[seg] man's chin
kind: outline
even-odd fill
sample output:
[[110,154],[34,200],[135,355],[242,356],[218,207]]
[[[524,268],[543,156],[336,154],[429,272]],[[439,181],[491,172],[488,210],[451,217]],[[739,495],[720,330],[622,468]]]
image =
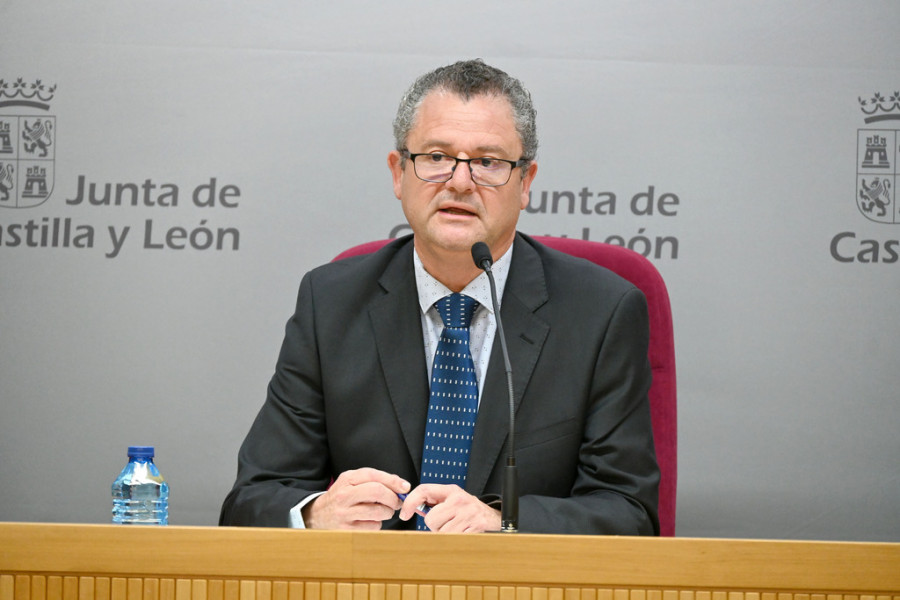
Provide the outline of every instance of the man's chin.
[[449,231],[445,230],[438,232],[432,232],[430,235],[418,236],[419,241],[436,250],[447,252],[470,252],[472,245],[479,241],[485,241],[486,235],[482,232],[467,228],[464,230],[457,229]]
[[451,253],[465,253],[470,255],[472,246],[477,242],[485,242],[493,252],[501,252],[511,244],[515,236],[515,228],[506,234],[495,231],[487,232],[482,226],[464,228],[458,227],[442,227],[438,229],[427,229],[423,232],[416,232],[417,244],[418,248],[426,247],[436,252]]

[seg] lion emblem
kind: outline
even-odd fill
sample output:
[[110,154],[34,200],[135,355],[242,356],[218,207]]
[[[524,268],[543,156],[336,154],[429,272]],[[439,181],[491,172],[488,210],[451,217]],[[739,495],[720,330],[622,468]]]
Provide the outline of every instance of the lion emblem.
[[862,188],[859,192],[860,205],[864,212],[871,214],[875,208],[879,210],[877,217],[884,217],[887,213],[887,208],[891,201],[890,196],[890,190],[891,184],[889,180],[881,180],[878,176],[872,180],[870,187],[863,178],[861,182]]
[[10,197],[10,192],[14,186],[14,182],[12,178],[12,174],[14,171],[12,164],[7,163],[7,164],[0,163],[0,201],[7,201]]
[[44,158],[48,156],[48,149],[52,143],[52,138],[51,134],[52,128],[52,124],[50,120],[41,121],[40,119],[36,119],[33,126],[29,127],[27,120],[24,124],[23,138],[25,150],[29,153],[34,153],[35,148],[39,148],[41,152],[40,157]]

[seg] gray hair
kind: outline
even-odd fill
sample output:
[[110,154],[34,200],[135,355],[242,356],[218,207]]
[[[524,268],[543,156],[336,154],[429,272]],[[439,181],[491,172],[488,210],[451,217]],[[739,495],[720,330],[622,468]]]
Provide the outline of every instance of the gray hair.
[[401,101],[393,125],[396,148],[399,151],[405,150],[409,134],[415,123],[419,108],[425,97],[433,91],[443,91],[453,93],[468,101],[472,97],[480,95],[489,95],[505,97],[510,103],[516,128],[523,147],[522,159],[533,160],[536,155],[538,144],[536,128],[536,112],[533,106],[530,94],[520,81],[501,70],[486,64],[480,59],[466,61],[460,61],[454,64],[438,68],[418,78],[407,91]]

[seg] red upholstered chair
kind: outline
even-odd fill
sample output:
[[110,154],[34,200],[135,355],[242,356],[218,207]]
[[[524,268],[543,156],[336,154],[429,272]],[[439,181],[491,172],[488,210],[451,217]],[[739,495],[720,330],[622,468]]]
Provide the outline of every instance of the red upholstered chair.
[[[612,271],[631,282],[645,294],[648,303],[650,332],[649,357],[653,374],[653,380],[649,395],[654,438],[661,475],[659,495],[659,515],[661,536],[675,536],[677,464],[677,405],[673,326],[669,296],[663,279],[652,263],[638,253],[619,246],[576,239],[532,236],[538,241],[550,247],[574,256],[585,258]],[[374,252],[391,240],[380,240],[358,245],[343,252],[334,260]]]

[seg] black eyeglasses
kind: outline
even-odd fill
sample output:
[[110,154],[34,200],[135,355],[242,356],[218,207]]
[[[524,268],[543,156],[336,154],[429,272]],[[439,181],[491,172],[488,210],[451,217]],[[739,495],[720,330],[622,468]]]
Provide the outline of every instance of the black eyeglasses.
[[460,162],[467,163],[473,182],[480,186],[495,187],[504,185],[510,180],[512,168],[526,166],[531,161],[522,158],[517,161],[488,157],[480,157],[467,159],[454,157],[441,153],[411,153],[405,148],[402,153],[413,161],[414,171],[418,178],[428,182],[442,183],[450,180]]

